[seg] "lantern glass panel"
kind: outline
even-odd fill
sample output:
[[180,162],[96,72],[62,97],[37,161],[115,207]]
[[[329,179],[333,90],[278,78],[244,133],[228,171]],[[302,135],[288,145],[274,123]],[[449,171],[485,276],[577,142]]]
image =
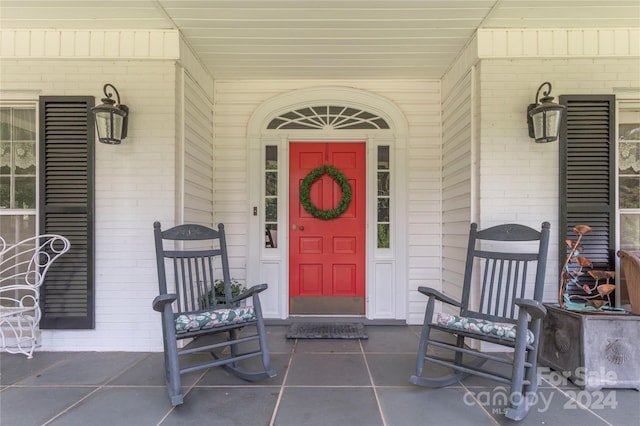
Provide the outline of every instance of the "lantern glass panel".
[[560,118],[561,111],[556,110],[546,112],[546,125],[548,133],[548,136],[553,137],[557,137],[559,132]]
[[545,137],[545,132],[544,125],[545,121],[544,118],[544,114],[543,112],[539,112],[532,117],[534,130],[535,139],[539,139]]
[[557,140],[559,132],[561,110],[542,110],[532,117],[536,142],[551,142]]
[[98,136],[101,142],[110,143],[118,143],[121,141],[124,122],[124,118],[123,116],[112,111],[97,111],[95,117]]
[[123,129],[124,117],[120,115],[117,114],[113,114],[113,133],[110,137],[119,141],[122,139],[122,133]]
[[100,111],[95,114],[96,126],[98,133],[99,139],[106,139],[111,137],[110,114],[109,112]]

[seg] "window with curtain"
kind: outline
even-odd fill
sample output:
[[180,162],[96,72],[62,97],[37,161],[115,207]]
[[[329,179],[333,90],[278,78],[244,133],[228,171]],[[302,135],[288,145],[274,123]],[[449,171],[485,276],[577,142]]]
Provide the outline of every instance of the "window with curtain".
[[37,164],[36,131],[36,106],[7,106],[0,106],[0,229],[2,229],[2,236],[8,244],[14,243],[36,235],[36,200]]
[[[618,156],[618,221],[620,229],[619,245],[621,250],[640,255],[640,102],[620,101],[618,105],[618,119],[617,134]],[[629,303],[628,285],[625,271],[621,271],[621,289],[620,300],[623,305]]]
[[640,103],[630,103],[620,102],[618,114],[618,162],[619,208],[620,238],[620,249],[627,251],[640,251]]
[[40,325],[40,329],[86,329],[94,327],[93,256],[93,162],[94,124],[91,109],[95,104],[94,97],[76,96],[42,96],[36,109],[36,103],[0,103],[0,228],[2,236],[8,245],[39,234],[52,233],[64,235],[71,241],[71,250],[50,268],[40,294],[43,315]]

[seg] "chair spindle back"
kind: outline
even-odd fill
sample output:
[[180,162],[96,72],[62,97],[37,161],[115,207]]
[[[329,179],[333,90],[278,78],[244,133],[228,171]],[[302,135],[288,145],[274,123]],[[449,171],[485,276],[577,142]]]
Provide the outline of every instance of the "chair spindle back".
[[[542,302],[544,286],[544,274],[537,273],[540,268],[544,268],[546,262],[550,223],[545,222],[541,232],[523,225],[513,224],[501,225],[478,231],[476,225],[471,228],[464,289],[462,298],[463,308],[462,315],[496,321],[515,323],[518,315],[518,310],[514,300],[520,298],[530,298]],[[480,284],[478,307],[474,310],[470,305],[470,283],[474,276],[474,267],[478,268],[478,277]],[[526,247],[526,252],[522,251],[522,246]],[[519,251],[510,251],[517,247]],[[523,246],[523,242],[531,243]]]
[[[198,225],[190,224],[178,226],[164,232],[160,230],[160,224],[156,222],[154,228],[156,241],[161,243],[156,244],[156,249],[160,252],[157,258],[161,293],[167,293],[168,284],[165,277],[173,277],[173,283],[177,297],[175,313],[192,312],[214,308],[219,304],[227,304],[231,296],[230,278],[223,224],[219,224],[217,231]],[[223,279],[225,288],[225,300],[217,301],[215,295],[215,285],[216,279]],[[163,249],[162,240],[174,241],[178,246],[171,249]],[[168,265],[170,269],[169,274],[165,273]]]

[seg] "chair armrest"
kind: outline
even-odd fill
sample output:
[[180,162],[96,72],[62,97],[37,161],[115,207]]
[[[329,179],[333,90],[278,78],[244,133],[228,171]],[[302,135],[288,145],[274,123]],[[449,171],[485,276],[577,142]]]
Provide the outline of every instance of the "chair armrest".
[[519,306],[523,310],[527,312],[533,319],[545,318],[547,311],[543,304],[535,300],[531,299],[527,299],[517,298],[514,303]]
[[164,310],[165,305],[173,303],[177,299],[177,295],[175,294],[164,294],[158,296],[154,298],[152,305],[154,310],[158,312],[163,312]]
[[232,298],[229,302],[230,303],[235,303],[242,300],[246,299],[263,291],[267,289],[268,285],[265,283],[253,286],[240,294]]
[[462,307],[461,303],[453,299],[434,289],[433,288],[420,286],[418,289],[419,292],[429,297],[433,297],[438,300],[457,307]]

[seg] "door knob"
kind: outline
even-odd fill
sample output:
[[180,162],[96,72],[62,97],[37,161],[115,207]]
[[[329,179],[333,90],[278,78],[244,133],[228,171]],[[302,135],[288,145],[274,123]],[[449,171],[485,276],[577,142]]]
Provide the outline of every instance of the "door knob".
[[301,225],[298,227],[300,231],[303,231],[304,230],[304,226],[302,225]]

